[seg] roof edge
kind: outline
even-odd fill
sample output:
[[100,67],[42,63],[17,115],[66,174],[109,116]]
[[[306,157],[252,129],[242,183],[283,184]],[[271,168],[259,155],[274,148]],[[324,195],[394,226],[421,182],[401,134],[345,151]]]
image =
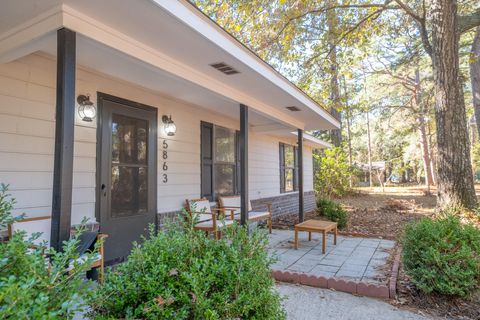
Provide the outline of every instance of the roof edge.
[[[217,32],[221,33],[229,38],[231,44],[235,46],[253,59],[257,63],[264,67],[281,81],[295,91],[300,96],[296,96],[271,79],[254,68],[255,71],[288,93],[293,97],[329,122],[335,128],[340,128],[340,123],[332,114],[305,92],[278,71],[230,33],[220,26],[217,22],[212,19],[193,3],[187,0],[182,0],[173,2],[166,2],[159,0],[149,0],[165,9],[191,27],[192,27],[191,23],[180,17],[178,11],[176,15],[173,6],[180,5],[206,23]],[[205,35],[203,36],[216,43],[219,47],[223,46]],[[243,61],[247,66],[249,62]],[[234,56],[238,59],[243,60],[238,57]]]

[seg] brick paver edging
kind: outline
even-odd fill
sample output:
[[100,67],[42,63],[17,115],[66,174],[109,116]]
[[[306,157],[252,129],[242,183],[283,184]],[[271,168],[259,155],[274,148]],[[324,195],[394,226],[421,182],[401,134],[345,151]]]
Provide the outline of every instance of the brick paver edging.
[[389,280],[389,284],[378,284],[359,281],[354,281],[340,278],[319,276],[311,275],[306,273],[280,270],[272,270],[273,277],[278,281],[305,285],[309,286],[335,290],[370,297],[384,299],[393,299],[396,295],[396,287],[400,262],[401,251],[401,247],[398,245],[395,256]]
[[279,270],[273,270],[272,273],[274,278],[278,281],[304,285],[328,289],[332,289],[339,291],[371,297],[383,299],[389,299],[389,287],[385,284],[378,284],[354,281],[338,278],[311,275],[304,273]]
[[400,264],[402,248],[401,245],[398,245],[397,248],[395,255],[394,260],[392,267],[389,284],[389,291],[390,299],[394,299],[396,297],[397,285],[398,276]]

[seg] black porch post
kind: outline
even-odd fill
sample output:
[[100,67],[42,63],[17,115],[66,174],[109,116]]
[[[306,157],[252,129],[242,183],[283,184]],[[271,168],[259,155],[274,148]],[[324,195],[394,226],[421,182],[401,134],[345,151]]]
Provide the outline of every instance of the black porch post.
[[240,106],[240,133],[239,137],[240,153],[240,180],[241,187],[240,191],[241,199],[241,225],[246,225],[248,220],[248,210],[249,206],[248,191],[248,107],[242,104]]
[[74,136],[75,104],[75,77],[76,55],[76,33],[70,30],[63,28],[57,31],[57,74],[56,89],[55,142],[54,161],[53,184],[52,213],[51,246],[57,250],[62,250],[62,242],[70,238],[71,218],[72,192],[73,160]]
[[303,131],[302,129],[298,129],[298,181],[299,203],[299,222],[303,222],[304,220],[304,183],[303,160]]

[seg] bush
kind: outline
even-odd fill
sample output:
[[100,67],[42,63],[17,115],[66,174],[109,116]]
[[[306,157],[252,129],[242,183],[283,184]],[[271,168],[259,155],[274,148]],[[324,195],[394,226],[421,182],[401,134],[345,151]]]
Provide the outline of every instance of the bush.
[[99,319],[115,319],[119,318],[136,319],[283,319],[285,316],[280,304],[280,298],[274,290],[274,283],[269,266],[273,262],[266,252],[267,238],[265,234],[255,231],[248,234],[245,228],[235,227],[225,233],[222,240],[214,240],[197,231],[192,230],[191,223],[184,226],[167,226],[166,230],[155,235],[152,227],[149,238],[144,241],[142,245],[135,244],[126,262],[107,273],[105,283],[99,287],[98,296],[92,307],[92,317]]
[[[58,253],[53,250],[36,246],[32,243],[39,235],[27,239],[24,233],[17,232],[8,242],[0,243],[0,319],[71,319],[76,311],[82,311],[91,292],[89,283],[83,280],[84,272],[90,268],[92,260],[91,254],[85,262],[75,263],[73,271],[69,273],[65,272],[65,267],[71,261],[78,258],[76,247],[78,243],[78,234],[76,238],[64,243],[63,253]],[[6,186],[1,184],[0,193],[0,226],[4,227],[16,219],[11,216],[11,210],[15,202],[6,192]],[[47,255],[50,256],[50,267],[47,268]]]
[[453,216],[448,216],[438,220],[424,219],[407,225],[403,245],[403,260],[406,273],[411,277],[412,281],[418,288],[427,293],[435,292],[447,295],[464,297],[479,287],[480,277],[480,230],[471,225],[462,225],[459,219]]
[[329,198],[333,196],[336,197],[340,197],[347,194],[351,191],[350,180],[354,173],[354,169],[349,166],[347,155],[340,146],[335,148],[325,149],[323,155],[314,155],[315,163],[315,175],[314,179],[315,191],[318,196]]
[[347,224],[348,218],[348,214],[343,208],[340,204],[325,198],[318,198],[317,201],[317,209],[319,214],[327,218],[332,221],[337,222],[338,228],[344,228]]

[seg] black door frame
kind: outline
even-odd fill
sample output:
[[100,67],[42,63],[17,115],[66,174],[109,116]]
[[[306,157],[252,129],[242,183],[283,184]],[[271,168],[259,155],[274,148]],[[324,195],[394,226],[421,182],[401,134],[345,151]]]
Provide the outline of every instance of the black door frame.
[[149,111],[155,114],[152,126],[153,133],[155,137],[154,141],[152,142],[153,154],[154,159],[152,168],[153,174],[148,178],[153,178],[153,206],[155,213],[155,228],[158,232],[158,220],[157,216],[158,212],[157,202],[158,164],[158,109],[154,107],[129,100],[101,92],[97,92],[97,126],[96,133],[97,137],[96,158],[96,184],[95,191],[96,189],[95,202],[95,216],[101,227],[100,207],[101,195],[101,189],[102,179],[101,175],[102,161],[102,156],[105,152],[102,152],[102,144],[103,114],[103,101],[105,100],[124,105],[133,108]]

